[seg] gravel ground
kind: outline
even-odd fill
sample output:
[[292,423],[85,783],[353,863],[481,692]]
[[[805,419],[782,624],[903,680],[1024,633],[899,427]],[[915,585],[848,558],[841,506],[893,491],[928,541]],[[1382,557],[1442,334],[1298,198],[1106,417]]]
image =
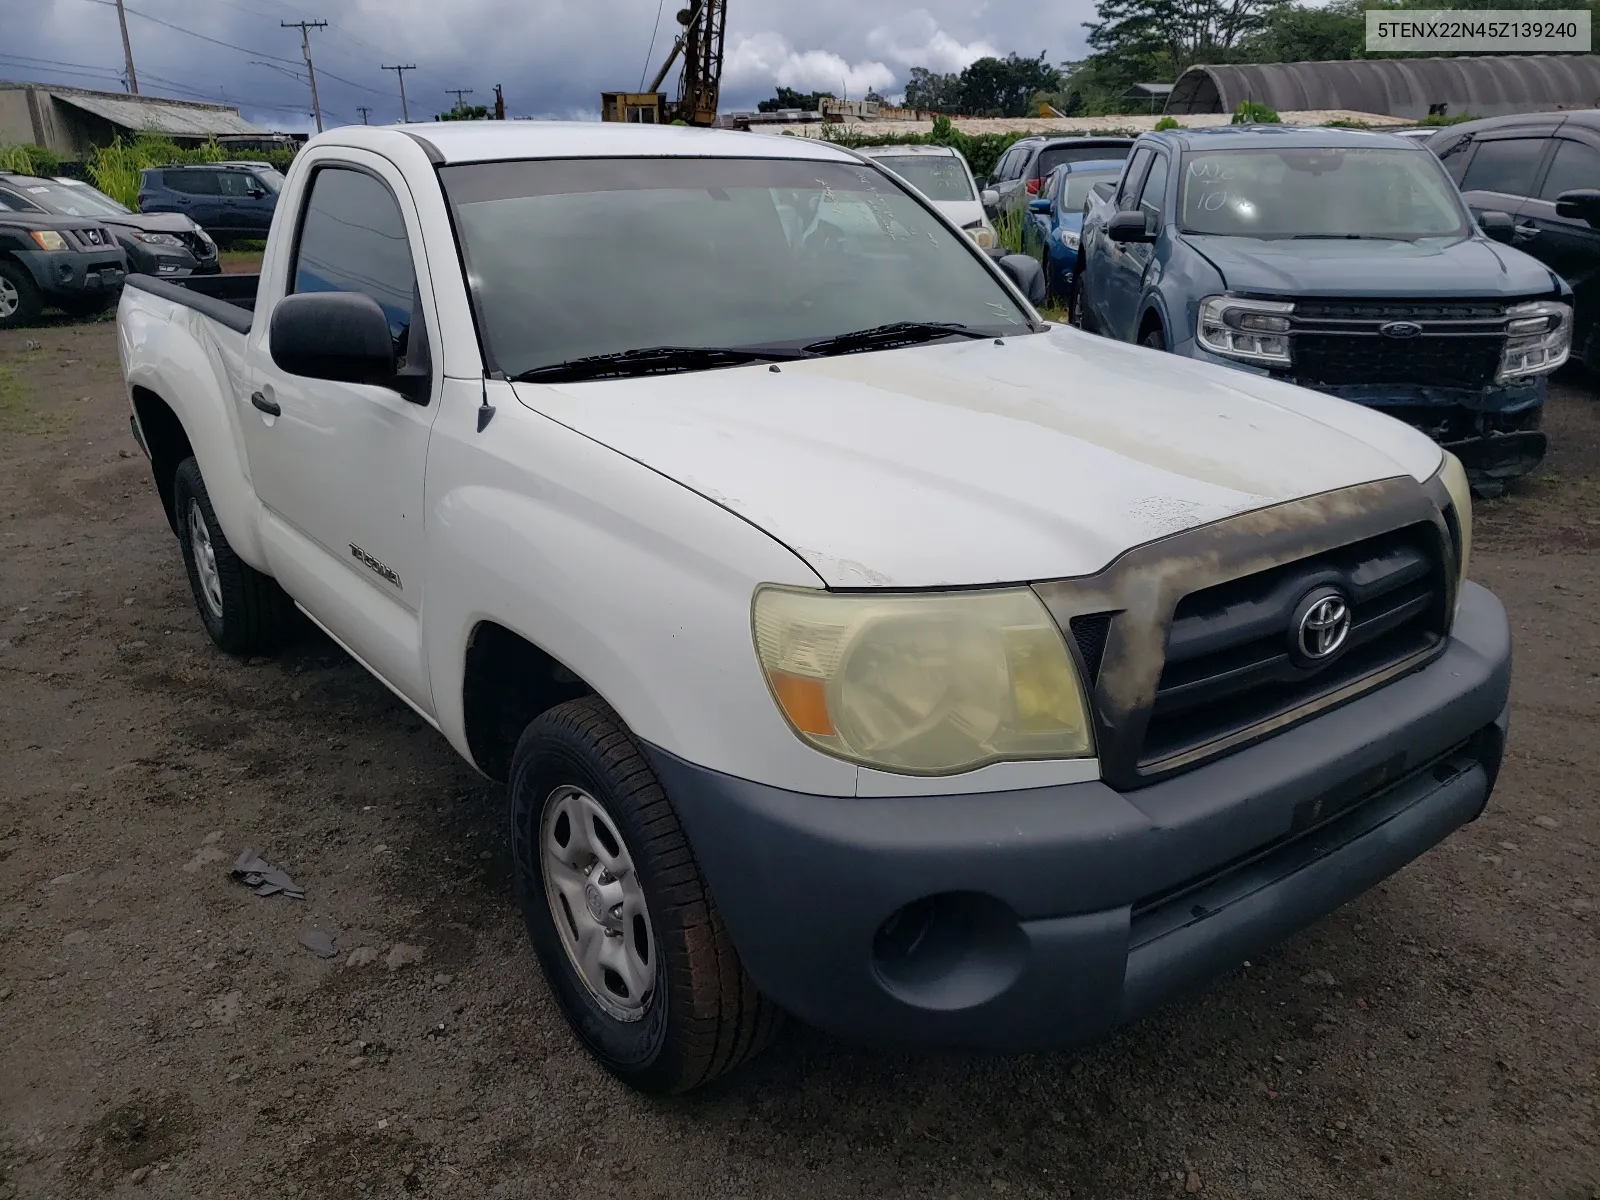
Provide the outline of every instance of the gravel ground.
[[[1213,987],[1075,1057],[916,1056],[857,1050],[793,1025],[765,1058],[711,1090],[668,1102],[634,1096],[593,1067],[569,1035],[533,962],[511,902],[497,791],[478,781],[437,736],[327,642],[310,638],[278,661],[231,661],[213,650],[194,615],[176,550],[129,432],[108,323],[0,334],[0,1137],[0,1196],[324,1197],[328,1196],[929,1197],[1600,1197],[1596,926],[1600,701],[1600,400],[1581,377],[1557,384],[1548,417],[1555,450],[1539,478],[1480,510],[1475,576],[1499,590],[1516,626],[1518,662],[1511,752],[1491,810],[1396,878]],[[228,878],[228,865],[247,846],[291,873],[307,899],[259,898]],[[312,928],[333,938],[335,957],[318,958],[300,940]]]

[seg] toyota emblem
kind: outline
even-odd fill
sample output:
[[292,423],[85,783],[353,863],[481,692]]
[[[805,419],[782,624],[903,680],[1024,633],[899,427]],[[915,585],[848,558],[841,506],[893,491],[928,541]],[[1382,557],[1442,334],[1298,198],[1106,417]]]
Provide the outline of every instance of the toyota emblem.
[[1408,339],[1416,337],[1423,332],[1423,328],[1420,324],[1409,321],[1390,321],[1379,326],[1378,332],[1384,337],[1399,339]]
[[1304,665],[1320,664],[1332,658],[1343,648],[1351,631],[1352,619],[1349,601],[1340,590],[1330,587],[1324,587],[1307,594],[1297,606],[1291,624],[1291,648],[1294,657]]

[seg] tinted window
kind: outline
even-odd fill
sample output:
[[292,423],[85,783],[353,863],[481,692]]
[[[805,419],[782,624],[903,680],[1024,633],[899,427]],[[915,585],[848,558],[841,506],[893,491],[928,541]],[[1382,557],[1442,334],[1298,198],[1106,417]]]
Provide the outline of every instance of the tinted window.
[[1059,207],[1062,212],[1077,212],[1083,208],[1089,196],[1090,191],[1097,185],[1104,185],[1107,190],[1115,186],[1120,173],[1107,171],[1074,171],[1064,177],[1064,187]]
[[1484,191],[1531,197],[1537,169],[1547,145],[1546,139],[1519,138],[1481,142],[1460,185],[1463,191]]
[[1060,146],[1048,148],[1040,153],[1036,174],[1046,174],[1061,164],[1100,160],[1126,160],[1130,147],[1101,146]]
[[301,229],[294,274],[293,292],[346,291],[368,295],[383,308],[397,342],[402,341],[410,322],[415,289],[414,269],[400,210],[388,188],[374,177],[351,169],[322,168],[314,178]]
[[1004,153],[996,165],[994,179],[998,181],[1005,181],[1015,177],[1011,170],[1022,152],[1014,147]]
[[1139,204],[1147,215],[1146,222],[1148,228],[1159,230],[1168,177],[1168,165],[1166,156],[1157,154],[1154,158],[1151,168],[1141,190]]
[[[651,347],[796,346],[897,322],[940,322],[996,333],[1028,331],[1028,318],[977,258],[968,239],[948,228],[891,177],[864,164],[778,159],[644,159],[604,158],[446,166],[440,171],[461,238],[481,328],[498,367],[512,376],[575,359]],[[619,297],[669,297],[671,302],[630,304],[625,319],[618,318]]]
[[1137,151],[1123,177],[1117,193],[1117,208],[1128,209],[1132,207],[1134,189],[1137,188],[1153,154],[1148,148],[1142,148]]
[[224,196],[248,198],[252,190],[260,191],[264,190],[251,174],[241,171],[232,170],[219,172],[220,191]]
[[1555,156],[1540,194],[1542,199],[1553,201],[1562,193],[1570,190],[1600,188],[1600,152],[1583,143],[1563,139],[1558,141]]
[[38,211],[21,198],[5,190],[0,189],[0,210],[11,211]]
[[166,186],[170,189],[184,194],[199,195],[216,195],[221,193],[218,179],[219,171],[168,171],[164,173]]

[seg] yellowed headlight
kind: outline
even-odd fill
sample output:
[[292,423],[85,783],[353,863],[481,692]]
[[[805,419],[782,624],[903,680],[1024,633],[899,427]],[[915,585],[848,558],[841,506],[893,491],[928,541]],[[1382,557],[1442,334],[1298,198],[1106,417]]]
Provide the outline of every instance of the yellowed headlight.
[[949,774],[1004,760],[1086,757],[1094,752],[1087,702],[1069,652],[1052,618],[1034,593],[1025,587],[978,593],[844,594],[773,586],[756,591],[753,618],[757,654],[777,705],[800,737],[830,754],[877,768],[908,774]]
[[59,251],[66,248],[66,243],[63,237],[59,232],[51,230],[30,231],[30,236],[41,249],[49,251]]
[[1463,463],[1452,453],[1445,450],[1443,464],[1439,473],[1450,496],[1460,531],[1461,546],[1457,595],[1467,579],[1472,542],[1472,500],[1470,487]]

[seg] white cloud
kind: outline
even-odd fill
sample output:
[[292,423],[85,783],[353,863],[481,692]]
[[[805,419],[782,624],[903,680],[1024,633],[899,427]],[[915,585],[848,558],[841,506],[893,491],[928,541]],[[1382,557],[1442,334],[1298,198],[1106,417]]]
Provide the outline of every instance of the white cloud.
[[866,41],[869,48],[905,68],[920,66],[941,73],[958,72],[980,58],[1001,54],[988,40],[979,37],[965,44],[943,29],[927,10],[915,10],[900,17],[892,25],[874,29],[867,34]]
[[823,50],[798,51],[786,37],[774,32],[730,37],[724,65],[724,86],[731,90],[745,92],[781,86],[800,91],[827,91],[859,98],[869,90],[885,91],[896,82],[896,73],[882,61],[868,60],[851,63],[837,53]]

